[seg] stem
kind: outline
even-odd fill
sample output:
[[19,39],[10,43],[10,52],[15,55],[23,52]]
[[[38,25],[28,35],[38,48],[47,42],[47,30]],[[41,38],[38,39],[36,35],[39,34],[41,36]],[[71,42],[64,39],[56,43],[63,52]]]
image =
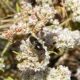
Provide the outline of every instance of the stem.
[[0,20],[1,23],[11,22],[15,21],[12,19],[8,19],[4,20]]
[[60,24],[60,26],[62,26],[67,23],[73,18],[71,17],[69,18]]
[[53,54],[58,55],[58,53],[53,51],[48,51],[50,55],[52,52]]
[[18,54],[21,52],[12,51],[13,53]]
[[10,24],[3,24],[5,25],[0,25],[0,29],[4,29],[10,27],[12,25]]
[[8,49],[10,47],[11,43],[9,40],[8,42],[4,48],[1,54],[2,58],[3,57],[5,53]]

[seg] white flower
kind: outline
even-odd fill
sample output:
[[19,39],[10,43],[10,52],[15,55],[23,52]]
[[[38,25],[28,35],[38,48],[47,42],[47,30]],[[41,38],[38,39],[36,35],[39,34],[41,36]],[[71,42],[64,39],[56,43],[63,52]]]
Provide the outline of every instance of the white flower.
[[36,24],[38,20],[36,16],[35,15],[31,15],[29,18],[29,22],[27,22],[31,25],[35,25]]
[[72,20],[75,22],[80,22],[80,7],[78,7],[72,14]]
[[24,0],[22,0],[20,1],[21,7],[23,10],[28,12],[32,10],[32,5],[28,2]]
[[54,7],[52,7],[48,4],[44,4],[41,9],[41,14],[45,16],[46,18],[50,19],[54,18],[54,14],[57,12],[54,10]]
[[53,20],[53,25],[59,25],[59,21],[56,19]]
[[78,80],[80,80],[80,66],[77,70],[77,73],[74,75],[76,76]]
[[71,74],[71,73],[68,68],[69,67],[66,67],[61,65],[56,68],[58,69],[53,68],[51,69],[48,76],[47,75],[47,80],[70,80]]

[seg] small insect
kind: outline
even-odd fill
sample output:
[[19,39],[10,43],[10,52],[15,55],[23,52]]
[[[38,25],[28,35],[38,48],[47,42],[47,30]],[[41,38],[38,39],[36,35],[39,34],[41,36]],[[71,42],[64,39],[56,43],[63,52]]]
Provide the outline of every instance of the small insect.
[[44,58],[45,56],[45,50],[42,45],[34,36],[30,36],[30,41],[31,43],[34,47],[36,49],[39,60],[40,63]]

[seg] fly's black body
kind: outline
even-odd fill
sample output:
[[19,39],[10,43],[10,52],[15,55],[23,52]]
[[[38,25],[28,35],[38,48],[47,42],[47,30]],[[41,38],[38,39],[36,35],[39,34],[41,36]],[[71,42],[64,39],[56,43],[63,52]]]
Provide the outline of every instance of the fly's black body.
[[42,45],[35,37],[31,36],[30,35],[30,39],[29,37],[31,43],[34,47],[37,52],[38,58],[39,58],[39,62],[40,62],[44,59],[45,55],[45,50]]

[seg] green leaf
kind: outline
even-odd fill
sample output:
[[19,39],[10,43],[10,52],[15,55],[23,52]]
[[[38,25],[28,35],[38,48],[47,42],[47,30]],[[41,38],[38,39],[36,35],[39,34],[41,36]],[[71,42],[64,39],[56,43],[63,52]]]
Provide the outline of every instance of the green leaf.
[[16,11],[19,12],[20,12],[20,7],[18,3],[16,3]]
[[4,79],[5,80],[15,80],[11,77],[6,77],[8,78]]

